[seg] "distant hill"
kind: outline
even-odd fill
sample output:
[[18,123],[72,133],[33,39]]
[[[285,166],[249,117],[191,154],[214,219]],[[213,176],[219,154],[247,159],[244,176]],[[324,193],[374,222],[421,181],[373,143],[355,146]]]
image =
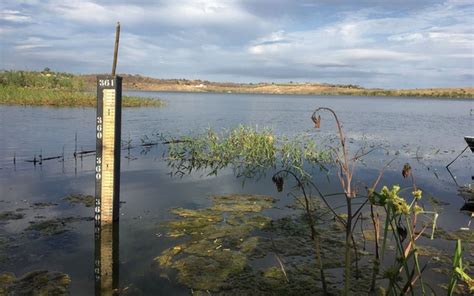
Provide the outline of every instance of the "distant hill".
[[[123,77],[123,89],[128,90],[161,91],[172,92],[203,92],[236,93],[277,94],[342,95],[381,96],[435,97],[460,98],[474,98],[474,87],[456,88],[399,89],[364,88],[357,85],[348,85],[321,83],[273,83],[269,82],[257,83],[212,82],[204,80],[170,79],[158,79],[140,75],[118,74]],[[77,75],[53,72],[48,69],[40,72],[24,71],[6,71],[0,72],[0,85],[13,83],[18,86],[54,89],[73,89],[79,91],[95,91],[97,74]]]
[[[382,89],[374,88],[370,89],[355,85],[348,85],[321,83],[243,83],[221,82],[212,82],[205,80],[167,79],[160,79],[148,77],[140,75],[120,74],[123,78],[123,88],[129,90],[159,91],[174,92],[207,92],[230,93],[282,94],[335,95],[387,96],[429,97],[466,98],[474,98],[474,87],[456,88],[438,88],[416,89]],[[90,85],[95,85],[96,75],[82,75],[83,79]]]

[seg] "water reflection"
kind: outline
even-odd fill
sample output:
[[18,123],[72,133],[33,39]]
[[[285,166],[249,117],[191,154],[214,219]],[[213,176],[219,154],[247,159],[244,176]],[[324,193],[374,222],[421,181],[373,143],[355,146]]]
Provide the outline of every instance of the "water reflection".
[[116,295],[118,290],[119,276],[119,225],[118,221],[111,224],[100,225],[100,222],[95,224],[95,258],[94,262],[95,288],[95,295],[99,296]]

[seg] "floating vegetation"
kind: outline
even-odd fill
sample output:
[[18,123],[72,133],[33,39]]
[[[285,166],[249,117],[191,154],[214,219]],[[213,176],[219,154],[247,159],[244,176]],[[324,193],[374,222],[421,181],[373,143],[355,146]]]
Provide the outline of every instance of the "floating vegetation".
[[23,219],[25,216],[25,214],[24,213],[20,213],[11,211],[5,211],[0,213],[0,221],[4,221],[15,220]]
[[[14,262],[18,258],[22,256],[21,252],[18,252],[18,247],[25,243],[25,242],[21,240],[22,238],[21,236],[6,234],[8,233],[0,233],[0,266],[3,264],[6,263],[11,264],[9,263]],[[0,267],[0,272],[2,271]]]
[[474,202],[474,188],[472,188],[469,186],[464,186],[460,188],[459,189],[459,193],[466,201],[470,201]]
[[434,262],[435,262],[442,264],[446,264],[448,267],[451,260],[451,255],[444,251],[434,247],[424,245],[426,246],[417,246],[417,251],[420,256],[423,256],[429,259]]
[[178,270],[177,278],[179,282],[196,290],[209,291],[217,291],[222,287],[225,281],[231,275],[242,271],[248,264],[246,254],[250,253],[257,247],[258,238],[250,236],[255,229],[261,229],[271,220],[259,213],[264,209],[270,208],[274,201],[272,197],[255,195],[229,195],[212,197],[212,204],[210,208],[194,210],[184,209],[175,209],[171,211],[182,219],[170,221],[165,224],[168,230],[167,236],[172,237],[189,236],[187,241],[166,250],[155,259],[162,271],[162,275],[168,277],[171,270]]
[[69,276],[63,273],[57,272],[52,272],[44,270],[29,272],[18,279],[13,273],[4,273],[0,274],[0,295],[69,295],[68,289],[71,281]]
[[[323,295],[323,291],[320,287],[319,270],[314,267],[314,263],[302,262],[288,262],[285,266],[288,281],[280,268],[273,266],[261,269],[257,269],[245,268],[242,272],[231,275],[226,281],[220,292],[213,292],[212,295],[279,295],[283,296],[296,295]],[[339,295],[338,291],[333,284],[329,281],[332,285],[328,288],[331,295]]]
[[433,210],[433,211],[437,212],[441,212],[442,211],[444,206],[449,205],[449,203],[444,202],[434,196],[429,194],[425,194],[426,199]]
[[464,242],[474,244],[474,231],[470,230],[463,230],[459,229],[454,231],[447,231],[443,229],[438,228],[436,232],[436,237],[439,238],[452,241],[462,240]]
[[465,200],[465,203],[461,209],[461,211],[464,211],[470,214],[474,213],[474,188],[469,185],[470,186],[466,186],[460,187],[458,192],[461,197]]
[[212,196],[213,204],[210,210],[221,212],[260,212],[265,209],[270,208],[273,204],[274,200],[271,196],[253,195],[244,195],[230,194],[232,195],[218,196]]
[[93,207],[95,203],[95,197],[91,195],[75,194],[71,194],[64,197],[64,200],[68,201],[74,204],[81,204],[85,206],[86,207]]
[[43,209],[49,207],[57,206],[59,204],[48,202],[37,202],[35,203],[34,203],[30,206],[34,209]]
[[2,237],[0,237],[0,263],[1,263],[7,260],[8,256],[6,251],[8,246],[8,240],[6,238]]
[[[308,228],[305,216],[295,216],[293,217],[285,217],[272,221],[264,230],[271,235],[271,239],[263,239],[259,246],[261,252],[266,253],[277,252],[284,257],[295,258],[307,258],[304,260],[311,262],[317,271],[315,262],[313,262],[314,256],[313,242],[311,238],[311,233]],[[326,242],[321,247],[324,268],[340,268],[344,266],[344,259],[341,255],[344,249],[344,245],[343,230],[336,230],[332,229],[331,224],[321,225],[316,230],[322,241]]]
[[25,230],[30,232],[34,232],[38,233],[43,236],[48,236],[60,234],[69,230],[70,228],[70,223],[82,221],[90,221],[94,218],[84,217],[65,217],[63,218],[58,218],[41,221],[32,221],[30,226],[28,226]]
[[[162,276],[169,278],[175,274],[178,282],[192,288],[196,295],[205,295],[209,290],[212,294],[233,295],[243,295],[247,294],[258,295],[296,295],[321,293],[320,272],[316,266],[311,233],[306,224],[305,217],[299,215],[272,220],[260,212],[271,207],[274,201],[270,196],[232,194],[212,197],[212,204],[208,208],[193,210],[181,208],[170,210],[180,218],[166,222],[167,237],[179,237],[188,238],[184,243],[181,239],[178,244],[162,252],[155,260],[160,269]],[[343,257],[339,256],[344,251],[344,241],[343,232],[335,232],[327,226],[316,229],[325,243],[322,251],[324,258],[324,267],[340,269],[344,266]],[[267,267],[255,265],[258,260],[269,256],[274,259],[274,266]],[[330,281],[326,282],[334,284],[328,290],[337,291],[336,285]]]

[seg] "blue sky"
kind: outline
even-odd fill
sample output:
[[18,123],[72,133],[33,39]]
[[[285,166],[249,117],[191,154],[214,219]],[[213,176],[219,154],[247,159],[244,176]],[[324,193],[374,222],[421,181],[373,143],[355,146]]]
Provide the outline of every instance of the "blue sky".
[[427,1],[423,0],[396,0],[388,1],[360,0],[208,0],[160,0],[156,1],[94,0],[75,1],[57,0],[1,0],[0,5],[0,69],[41,70],[46,67],[59,71],[78,73],[101,73],[110,72],[116,21],[120,20],[122,27],[118,72],[145,75],[160,78],[180,78],[246,82],[275,81],[326,82],[331,83],[356,84],[368,87],[400,88],[474,86],[474,0]]

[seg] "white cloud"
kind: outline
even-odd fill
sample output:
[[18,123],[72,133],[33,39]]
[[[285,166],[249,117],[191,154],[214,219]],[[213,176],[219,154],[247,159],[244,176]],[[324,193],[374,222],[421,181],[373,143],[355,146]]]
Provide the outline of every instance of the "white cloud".
[[30,50],[34,49],[50,47],[50,46],[42,44],[20,44],[15,46],[15,49],[22,50]]
[[144,8],[133,5],[125,5],[121,4],[117,5],[101,5],[91,1],[53,1],[49,4],[49,8],[56,13],[57,13],[59,17],[72,21],[87,23],[94,25],[98,24],[100,25],[113,23],[117,21],[130,22],[137,22],[144,17],[145,13]]
[[37,37],[29,37],[19,42],[15,45],[15,49],[23,51],[25,50],[29,50],[41,48],[46,48],[51,46],[48,42],[41,38]]
[[4,10],[0,11],[0,20],[16,23],[24,23],[31,22],[32,18],[29,16],[24,14],[17,10]]
[[466,33],[446,32],[438,32],[434,31],[436,32],[429,32],[427,37],[435,42],[443,42],[459,44],[463,44],[467,46],[472,48],[474,40],[474,34],[470,33]]
[[289,50],[291,49],[292,45],[287,43],[283,43],[275,42],[276,43],[261,44],[250,46],[248,49],[249,53],[253,54],[254,55],[262,55],[283,54]]
[[140,6],[133,4],[100,4],[95,1],[83,1],[77,0],[64,2],[59,0],[49,2],[48,8],[57,13],[59,17],[76,22],[97,24],[101,25],[113,23],[119,21],[128,25],[147,24],[158,24],[175,27],[206,26],[234,25],[245,24],[251,22],[255,25],[261,25],[262,21],[245,11],[239,6],[237,1],[224,1],[210,0],[206,1],[198,0],[171,0],[163,1],[157,4],[150,3],[149,5]]
[[355,48],[351,49],[348,49],[337,51],[337,55],[341,55],[344,59],[353,60],[385,61],[389,60],[400,61],[409,61],[420,60],[424,59],[422,55],[417,54],[413,53],[401,52],[379,48]]
[[[398,77],[392,83],[384,80],[384,86],[396,87],[400,80],[415,86],[417,82],[426,83],[425,77],[430,77],[433,86],[473,84],[459,77],[473,75],[474,45],[474,30],[471,19],[465,16],[469,14],[466,9],[448,4],[434,5],[412,14],[393,16],[372,9],[344,15],[344,18],[317,28],[286,32],[275,37],[276,33],[269,33],[266,37],[253,41],[246,49],[263,64],[268,65],[269,61],[273,61],[275,65],[282,63],[303,69],[313,65],[317,67],[340,67],[341,78],[350,70],[366,70],[376,74]],[[361,78],[358,83],[367,86],[380,86],[380,79],[372,80]],[[316,80],[325,77],[315,73],[314,78],[309,80]],[[278,39],[287,41],[285,43],[271,42]]]
[[414,41],[418,41],[422,40],[426,38],[422,33],[406,33],[402,34],[392,35],[387,38],[390,41],[403,41],[403,42],[407,41],[409,42]]
[[152,15],[157,17],[157,20],[176,26],[201,25],[237,24],[242,22],[257,21],[259,20],[236,5],[236,1],[215,1],[217,0],[205,1],[178,0],[176,1],[168,1],[162,6],[158,6],[155,11],[152,12]]
[[388,87],[404,87],[443,86],[472,84],[474,31],[472,19],[474,4],[470,1],[449,1],[440,4],[424,1],[413,4],[399,0],[400,6],[408,5],[406,9],[398,9],[394,3],[369,7],[369,1],[356,2],[338,6],[332,1],[321,1],[315,6],[301,8],[289,0],[192,0],[128,1],[122,0],[22,1],[4,0],[0,16],[2,41],[2,59],[0,67],[59,67],[63,71],[102,72],[109,67],[113,45],[114,23],[120,20],[122,24],[119,71],[138,73],[160,77],[181,77],[217,80],[259,81],[277,79],[359,84],[365,86]]

